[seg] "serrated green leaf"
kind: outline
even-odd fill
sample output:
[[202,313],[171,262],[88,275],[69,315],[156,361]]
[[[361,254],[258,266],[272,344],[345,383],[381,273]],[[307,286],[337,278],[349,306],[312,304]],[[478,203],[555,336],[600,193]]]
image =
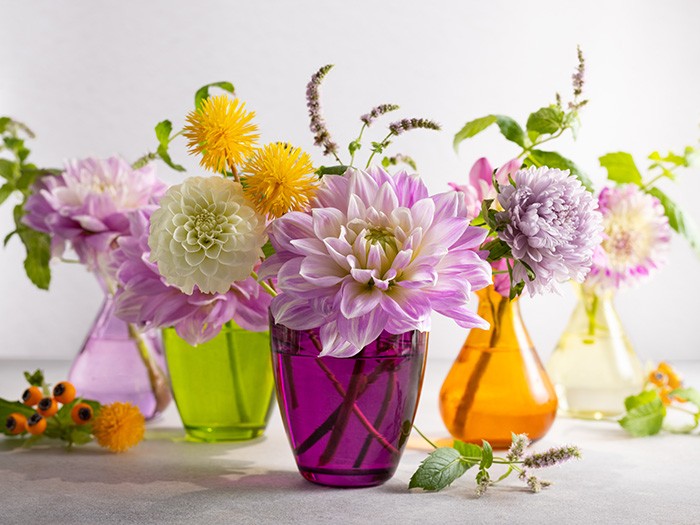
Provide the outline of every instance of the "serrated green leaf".
[[572,161],[556,152],[540,150],[531,150],[530,154],[535,160],[537,166],[546,166],[563,170],[569,170],[571,174],[577,178],[588,191],[593,192],[594,188],[593,184],[589,177]]
[[8,126],[12,121],[13,120],[9,117],[0,117],[0,134],[4,133],[8,127]]
[[449,447],[443,447],[437,449],[426,458],[412,477],[409,484],[409,488],[414,488],[418,487],[430,491],[438,491],[448,486],[466,472],[469,467],[465,462],[461,461],[461,454],[456,449]]
[[456,151],[461,142],[478,134],[486,129],[498,120],[495,115],[489,115],[487,116],[475,119],[466,123],[460,131],[455,134],[453,141],[453,146]]
[[649,194],[657,198],[662,205],[668,218],[671,228],[684,237],[694,251],[700,256],[700,237],[697,226],[690,216],[688,215],[674,202],[663,192],[657,188],[654,187],[644,190]]
[[[657,393],[656,397],[649,402],[638,404],[642,400],[637,396],[630,396],[633,400],[629,398],[625,401],[626,406],[631,406],[627,413],[619,422],[620,426],[632,435],[636,437],[641,437],[655,435],[662,429],[664,418],[666,414],[666,410]],[[645,393],[645,397],[649,397]]]
[[170,135],[172,131],[172,123],[168,120],[164,120],[155,125],[155,131],[157,139],[160,145],[167,147],[169,143]]
[[519,124],[513,119],[504,115],[493,115],[496,117],[496,121],[501,133],[506,139],[519,145],[525,148],[525,133]]
[[200,88],[196,91],[194,99],[195,101],[195,108],[199,110],[204,100],[209,99],[209,89],[212,87],[217,87],[232,94],[235,92],[234,87],[232,83],[227,81],[221,81],[208,84]]
[[534,132],[539,135],[544,134],[552,134],[556,132],[561,128],[563,121],[564,113],[561,109],[554,107],[543,107],[534,112],[529,115],[526,125],[527,132]]
[[[483,451],[481,447],[475,444],[463,442],[459,440],[454,440],[453,447],[461,454],[463,461],[466,461],[470,467],[477,464],[481,461]],[[465,458],[475,458],[471,462],[464,459]]]
[[599,157],[600,164],[607,172],[608,179],[619,184],[632,183],[642,186],[642,176],[631,154],[624,152],[613,152]]
[[182,172],[186,171],[184,167],[173,162],[168,152],[167,147],[161,144],[157,149],[157,154],[161,160],[174,170]]
[[481,461],[479,467],[481,470],[485,470],[491,467],[493,463],[493,449],[488,441],[482,440],[482,445],[483,453]]

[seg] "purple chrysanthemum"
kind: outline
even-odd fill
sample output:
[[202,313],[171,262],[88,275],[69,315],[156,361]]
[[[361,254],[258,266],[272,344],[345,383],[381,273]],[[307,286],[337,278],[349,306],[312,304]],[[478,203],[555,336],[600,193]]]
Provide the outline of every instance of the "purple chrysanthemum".
[[393,176],[378,167],[367,172],[351,169],[343,176],[326,175],[309,213],[292,212],[273,222],[268,233],[277,253],[264,262],[261,270],[262,274],[277,275],[280,294],[272,301],[271,310],[276,322],[297,330],[321,327],[322,355],[345,357],[354,355],[386,330],[396,334],[415,329],[429,331],[431,312],[436,311],[454,319],[464,328],[487,327],[486,323],[467,308],[471,291],[487,286],[491,280],[490,266],[476,251],[486,235],[486,230],[468,226],[464,196],[457,192],[448,192],[431,197],[421,180],[402,171]]
[[128,213],[155,202],[164,193],[166,186],[157,179],[154,166],[150,165],[135,170],[125,161],[117,156],[106,159],[91,158],[67,161],[65,172],[58,176],[45,176],[37,182],[33,193],[26,203],[24,222],[31,228],[51,234],[53,256],[61,256],[67,244],[71,245],[83,263],[93,270],[102,268],[105,258],[118,236],[127,232],[129,228]]
[[640,190],[636,185],[629,184],[624,186],[603,188],[599,196],[599,208],[603,216],[603,238],[594,255],[592,269],[585,282],[585,286],[601,292],[607,290],[616,289],[623,285],[635,285],[642,281],[664,264],[670,245],[672,232],[663,207],[658,199]]
[[226,322],[233,320],[246,330],[261,331],[268,328],[268,309],[271,298],[252,278],[232,283],[231,289],[226,293],[205,294],[195,288],[191,295],[185,294],[176,287],[168,285],[158,271],[157,265],[149,260],[148,236],[149,232],[149,219],[154,207],[133,212],[129,217],[130,226],[128,235],[124,235],[118,239],[119,248],[113,253],[112,261],[120,287],[116,295],[117,315],[126,321],[156,327],[174,327],[179,335],[192,345],[202,343],[216,336]]
[[531,295],[555,290],[555,283],[570,280],[582,282],[591,267],[594,250],[601,240],[602,216],[597,210],[597,201],[585,189],[577,178],[570,176],[568,172],[546,167],[534,168],[518,170],[513,177],[515,183],[502,186],[498,201],[504,211],[497,213],[496,218],[500,226],[498,235],[511,249],[515,263],[513,270],[513,282],[523,281]]

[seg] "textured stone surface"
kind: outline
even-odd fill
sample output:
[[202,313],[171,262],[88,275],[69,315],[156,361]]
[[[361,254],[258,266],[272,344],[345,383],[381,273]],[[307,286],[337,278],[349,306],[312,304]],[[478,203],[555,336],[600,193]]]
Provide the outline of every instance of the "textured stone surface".
[[[172,406],[160,420],[149,425],[146,441],[128,453],[116,456],[91,445],[67,452],[58,445],[42,445],[31,450],[21,449],[14,440],[0,438],[0,507],[2,524],[189,523],[461,523],[697,523],[700,515],[699,481],[700,449],[697,436],[664,436],[640,439],[629,438],[612,423],[559,419],[545,439],[535,445],[536,450],[563,443],[576,443],[584,450],[584,460],[541,473],[556,484],[537,495],[528,493],[515,478],[491,490],[479,500],[473,496],[473,479],[461,479],[444,492],[431,494],[407,490],[408,479],[426,453],[415,449],[407,450],[395,478],[378,488],[341,490],[315,486],[303,480],[296,471],[278,413],[274,413],[266,438],[242,444],[202,444],[185,442],[176,411]],[[442,432],[437,406],[437,391],[450,363],[438,362],[428,372],[418,421],[423,429],[436,437]],[[23,388],[20,371],[37,363],[0,360],[0,397],[16,396]],[[67,362],[42,363],[50,381],[65,377]],[[691,384],[700,384],[700,364],[680,364]]]

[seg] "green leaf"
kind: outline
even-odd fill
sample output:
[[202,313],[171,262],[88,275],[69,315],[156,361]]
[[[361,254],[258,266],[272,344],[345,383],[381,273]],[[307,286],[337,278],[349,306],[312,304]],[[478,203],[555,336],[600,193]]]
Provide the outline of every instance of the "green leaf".
[[26,227],[19,227],[18,233],[26,249],[26,257],[24,263],[25,271],[31,282],[41,289],[47,290],[49,286],[51,276],[49,264],[51,257],[50,242],[50,238],[48,234],[36,231]]
[[671,228],[684,237],[694,251],[700,256],[700,237],[697,226],[690,216],[684,213],[682,209],[675,203],[663,192],[657,188],[654,187],[644,190],[649,194],[657,198],[663,206]]
[[628,396],[625,400],[625,407],[627,411],[629,411],[639,406],[654,402],[656,400],[660,400],[660,396],[656,390],[645,390],[638,394],[633,396]]
[[535,165],[540,166],[546,166],[563,170],[569,170],[571,174],[578,178],[581,183],[588,191],[593,192],[594,190],[593,184],[589,177],[584,173],[579,168],[575,163],[556,152],[540,150],[530,150],[530,155],[536,161]]
[[83,445],[92,442],[93,440],[90,430],[84,427],[75,427],[71,429],[69,436],[69,442],[78,445]]
[[563,121],[564,113],[561,109],[554,107],[544,107],[529,115],[526,125],[526,130],[534,132],[538,134],[552,134],[556,132],[561,128]]
[[217,87],[223,90],[233,94],[234,92],[234,87],[232,83],[227,81],[221,81],[208,84],[200,88],[196,91],[194,99],[195,101],[195,108],[199,110],[204,100],[209,99],[209,89],[212,87]]
[[484,117],[478,118],[466,123],[462,129],[454,136],[453,145],[455,152],[461,142],[478,134],[486,129],[498,120],[495,115],[489,115]]
[[25,371],[24,374],[25,379],[31,386],[35,386],[40,388],[44,386],[44,375],[42,369],[38,369],[31,373]]
[[[454,440],[453,447],[460,453],[462,457],[462,461],[466,462],[469,467],[478,464],[481,460],[483,452],[482,448],[475,444],[463,442],[459,440]],[[464,458],[475,458],[474,460],[470,461]]]
[[493,463],[493,449],[488,441],[482,440],[483,447],[483,453],[481,461],[479,467],[481,470],[485,470],[491,467]]
[[186,171],[184,167],[173,162],[168,152],[167,146],[161,144],[157,149],[157,154],[161,159],[164,162],[174,170],[182,172]]
[[460,452],[453,448],[449,447],[443,447],[437,449],[426,458],[412,477],[409,484],[409,488],[414,488],[418,487],[430,491],[438,491],[448,486],[466,472],[469,467],[466,463],[462,461]]
[[507,116],[501,115],[494,115],[496,118],[496,122],[502,135],[508,140],[522,147],[525,147],[525,133],[519,124],[513,119]]
[[670,396],[682,399],[687,401],[693,404],[700,409],[700,391],[693,388],[680,388],[673,390],[670,394]]
[[15,188],[14,184],[10,183],[12,182],[8,182],[1,186],[0,189],[0,205],[4,203],[5,200],[14,192]]
[[267,258],[275,254],[276,252],[270,241],[269,240],[262,246],[262,250],[265,258]]
[[12,121],[13,120],[9,117],[0,117],[0,134],[4,133],[7,130],[8,126]]
[[316,170],[315,174],[321,177],[328,174],[337,175],[344,175],[346,171],[347,171],[349,167],[344,165],[340,165],[336,166],[321,166]]
[[667,411],[658,395],[654,390],[655,397],[650,401],[645,401],[653,397],[647,391],[637,396],[631,396],[625,400],[625,404],[628,409],[627,413],[619,422],[622,428],[635,437],[639,437],[655,435],[662,429],[663,421]]
[[0,177],[1,177],[9,181],[14,180],[17,176],[19,168],[19,164],[11,161],[7,159],[0,159]]
[[508,256],[511,252],[510,247],[502,240],[497,238],[484,245],[482,249],[488,250],[489,252],[487,259],[490,262],[494,262],[504,257]]
[[631,183],[642,186],[642,176],[631,154],[624,152],[613,152],[599,157],[600,165],[607,170],[609,180],[620,184]]
[[167,147],[169,143],[170,135],[172,131],[172,124],[169,120],[165,120],[158,123],[155,127],[155,131],[157,139],[160,145]]

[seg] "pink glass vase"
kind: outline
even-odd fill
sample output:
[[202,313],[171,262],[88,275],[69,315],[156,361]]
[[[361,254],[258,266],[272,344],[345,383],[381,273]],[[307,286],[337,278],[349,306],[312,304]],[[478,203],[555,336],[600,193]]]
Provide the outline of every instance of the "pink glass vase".
[[141,332],[135,327],[121,320],[114,315],[115,306],[113,296],[107,292],[100,310],[90,329],[82,347],[72,364],[68,379],[75,385],[78,396],[96,400],[103,404],[115,402],[128,402],[138,407],[147,419],[151,419],[161,413],[170,404],[171,396],[165,371],[165,362],[159,333],[155,331]]
[[393,476],[411,430],[421,390],[427,346],[427,334],[415,331],[394,335],[384,332],[357,355],[349,358],[319,357],[319,330],[295,331],[271,322],[271,345],[278,402],[285,427],[299,471],[304,478],[317,484],[340,487],[362,487],[382,484]]

